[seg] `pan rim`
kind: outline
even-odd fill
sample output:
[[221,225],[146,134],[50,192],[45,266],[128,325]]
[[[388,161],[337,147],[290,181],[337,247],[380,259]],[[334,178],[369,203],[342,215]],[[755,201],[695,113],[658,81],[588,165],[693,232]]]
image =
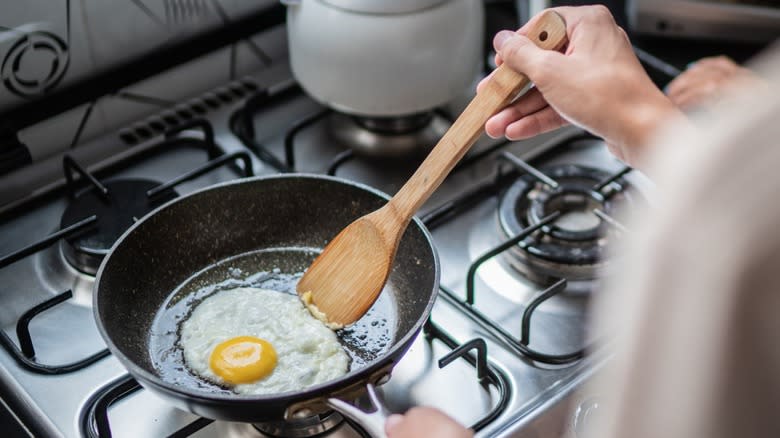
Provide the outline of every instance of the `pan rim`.
[[387,202],[391,197],[385,193],[365,184],[329,175],[306,173],[288,173],[247,177],[219,183],[208,186],[171,200],[154,209],[136,222],[122,234],[112,246],[98,269],[92,298],[93,314],[99,332],[112,355],[116,357],[129,374],[138,380],[144,387],[146,383],[175,397],[186,396],[200,403],[210,404],[245,405],[249,403],[268,403],[285,402],[294,403],[330,397],[339,391],[364,380],[369,376],[385,367],[394,356],[403,352],[418,334],[430,314],[438,294],[440,279],[440,266],[439,255],[430,232],[418,217],[414,216],[412,220],[423,234],[433,256],[434,280],[431,293],[421,316],[406,333],[399,339],[383,354],[355,372],[349,372],[339,378],[314,385],[299,391],[291,391],[267,395],[252,395],[209,393],[175,385],[165,381],[156,374],[150,372],[138,365],[118,348],[107,332],[101,320],[100,286],[103,273],[107,266],[115,249],[135,230],[160,211],[202,193],[220,188],[263,181],[297,178],[329,181],[348,185],[372,193]]

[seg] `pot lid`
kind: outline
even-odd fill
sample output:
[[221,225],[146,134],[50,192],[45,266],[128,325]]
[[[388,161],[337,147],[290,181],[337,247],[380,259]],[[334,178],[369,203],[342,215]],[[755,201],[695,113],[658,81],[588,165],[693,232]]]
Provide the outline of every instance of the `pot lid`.
[[342,9],[361,13],[380,14],[403,14],[428,9],[450,0],[321,0],[322,2]]

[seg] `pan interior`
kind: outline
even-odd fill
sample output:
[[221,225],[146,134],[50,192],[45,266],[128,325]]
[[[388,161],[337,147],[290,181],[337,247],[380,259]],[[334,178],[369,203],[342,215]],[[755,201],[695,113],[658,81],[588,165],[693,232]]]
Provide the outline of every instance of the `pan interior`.
[[[360,370],[356,363],[347,375],[309,389],[277,396],[246,396],[218,393],[186,386],[163,378],[150,353],[150,332],[161,311],[186,296],[182,285],[189,284],[191,293],[209,285],[192,279],[211,269],[224,270],[207,281],[212,285],[231,279],[226,260],[240,260],[246,254],[262,253],[263,263],[253,260],[246,269],[238,265],[248,276],[278,268],[280,273],[295,274],[308,265],[316,253],[353,220],[384,205],[389,198],[369,188],[329,177],[306,175],[283,175],[246,179],[214,186],[172,201],[134,224],[114,246],[99,270],[95,284],[94,307],[98,326],[110,349],[141,384],[186,409],[207,417],[252,422],[281,418],[285,404],[313,399],[360,382],[394,363],[408,347],[430,311],[438,284],[438,264],[431,240],[419,222],[413,222],[402,237],[389,279],[389,286],[381,295],[391,300],[389,304],[377,304],[392,315],[385,326],[392,335],[382,354]],[[374,331],[354,334],[359,341],[364,333],[367,339],[377,337]],[[296,262],[280,262],[291,255]],[[156,333],[165,335],[166,331],[155,327]],[[178,324],[167,329],[176,332]],[[183,361],[178,361],[175,366],[184,367]]]
[[[286,294],[296,295],[295,286],[306,268],[321,250],[317,248],[270,248],[251,252],[228,258],[208,267],[193,275],[172,292],[158,311],[151,325],[148,346],[152,364],[158,374],[164,381],[195,390],[210,393],[234,394],[231,390],[210,382],[190,370],[186,365],[181,347],[179,343],[181,326],[198,304],[206,298],[225,290],[243,287],[253,287],[273,290]],[[392,283],[388,283],[383,292],[367,314],[352,326],[336,332],[339,342],[351,358],[350,373],[356,372],[387,352],[395,341],[394,336],[397,323],[396,316],[397,312]],[[221,322],[214,321],[215,326]]]

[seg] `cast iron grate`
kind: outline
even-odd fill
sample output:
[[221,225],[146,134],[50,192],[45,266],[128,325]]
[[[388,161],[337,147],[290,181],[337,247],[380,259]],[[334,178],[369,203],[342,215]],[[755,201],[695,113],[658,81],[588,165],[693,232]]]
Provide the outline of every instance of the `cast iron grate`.
[[[21,315],[16,325],[18,347],[4,331],[0,329],[0,344],[20,366],[34,373],[52,375],[70,373],[87,367],[110,354],[106,348],[83,359],[69,363],[56,365],[43,364],[36,361],[34,343],[28,328],[31,321],[34,317],[70,299],[73,294],[71,290],[67,290],[31,308]],[[196,129],[202,132],[203,140],[188,140],[189,145],[195,144],[207,150],[208,161],[203,165],[150,189],[146,194],[150,200],[164,193],[169,193],[171,189],[180,184],[237,161],[241,162],[242,166],[236,168],[240,176],[250,176],[254,174],[251,159],[248,153],[242,152],[227,154],[214,142],[213,129],[206,120],[193,120],[166,133],[164,140],[154,147],[154,152],[161,153],[169,149],[172,145],[180,140],[177,136],[185,130]],[[86,234],[93,230],[99,218],[94,214],[73,223],[30,245],[0,258],[0,270],[49,247],[62,239],[67,239]],[[63,159],[63,167],[66,183],[62,189],[71,197],[83,180],[102,197],[108,198],[108,190],[95,175],[91,173],[70,156],[66,154]],[[14,208],[11,212],[27,211],[39,200],[33,199]],[[121,165],[109,170],[116,171],[132,163],[131,159]],[[80,178],[76,179],[76,173]]]
[[[19,345],[18,347],[4,331],[0,329],[0,344],[13,358],[20,366],[34,373],[52,375],[69,373],[84,368],[109,355],[109,351],[105,348],[83,359],[66,364],[54,365],[42,364],[36,361],[34,345],[28,328],[31,320],[42,312],[68,300],[72,295],[72,290],[67,290],[35,306],[24,313],[17,322],[16,329]],[[4,257],[0,261],[0,270],[14,263],[40,251],[67,237],[82,233],[89,229],[97,220],[97,216],[90,216],[37,242]]]
[[[550,364],[567,364],[581,359],[592,345],[585,346],[578,350],[563,354],[552,354],[538,351],[530,347],[531,335],[531,318],[540,304],[565,290],[567,284],[566,279],[559,279],[550,286],[539,292],[528,302],[522,315],[521,333],[519,339],[478,309],[475,304],[475,280],[477,271],[482,264],[515,246],[532,234],[549,232],[549,226],[561,213],[553,212],[536,223],[484,253],[471,263],[466,275],[466,296],[462,299],[453,291],[446,287],[440,286],[442,297],[465,313],[469,318],[517,354],[538,362]],[[531,175],[543,184],[555,184],[553,180],[526,162],[507,152],[502,152],[497,159],[495,178],[475,187],[456,198],[433,209],[421,219],[432,230],[486,199],[497,196],[521,174],[526,173]],[[613,184],[633,169],[625,167],[594,185],[593,190],[602,193],[606,198],[624,189],[625,184]],[[611,226],[622,231],[627,231],[625,227],[616,220],[601,211],[593,212]],[[559,147],[578,141],[595,138],[589,134],[571,137]],[[512,166],[508,171],[505,167],[507,163]]]
[[[509,378],[497,367],[488,360],[486,343],[482,338],[476,338],[460,344],[448,333],[428,318],[423,329],[424,335],[429,342],[435,338],[452,350],[437,361],[439,368],[443,368],[458,359],[462,359],[476,369],[476,377],[481,385],[491,385],[497,390],[498,398],[492,409],[470,427],[475,431],[481,430],[501,414],[510,402]],[[139,383],[129,375],[125,375],[97,391],[87,402],[80,422],[84,435],[90,438],[109,438],[113,436],[109,416],[111,406],[142,389]],[[200,418],[170,434],[167,438],[181,438],[188,437],[211,424],[215,420]],[[355,424],[349,421],[350,426],[364,437],[369,436]]]
[[[292,94],[300,94],[301,90],[299,85],[292,80],[275,87],[273,90],[267,88],[257,91],[247,100],[242,108],[237,112],[232,121],[232,129],[247,148],[251,150],[260,160],[282,173],[296,172],[296,138],[298,134],[335,112],[329,108],[324,108],[305,116],[292,124],[285,132],[284,143],[284,158],[277,157],[266,147],[255,138],[253,122],[253,116],[261,109]],[[334,177],[341,166],[359,157],[352,149],[346,149],[333,156],[326,167],[326,174]],[[491,146],[475,154],[471,154],[459,162],[453,173],[469,166],[508,144],[508,140]],[[435,112],[437,116],[452,122],[451,116],[439,108]]]

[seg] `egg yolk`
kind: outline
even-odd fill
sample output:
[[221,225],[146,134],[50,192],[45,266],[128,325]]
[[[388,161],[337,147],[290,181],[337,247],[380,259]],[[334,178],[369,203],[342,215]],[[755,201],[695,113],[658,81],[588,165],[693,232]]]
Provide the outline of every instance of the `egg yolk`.
[[261,379],[271,374],[277,363],[277,353],[271,344],[265,340],[250,336],[240,336],[222,342],[215,347],[210,357],[210,367],[213,372],[230,384],[250,383]]

